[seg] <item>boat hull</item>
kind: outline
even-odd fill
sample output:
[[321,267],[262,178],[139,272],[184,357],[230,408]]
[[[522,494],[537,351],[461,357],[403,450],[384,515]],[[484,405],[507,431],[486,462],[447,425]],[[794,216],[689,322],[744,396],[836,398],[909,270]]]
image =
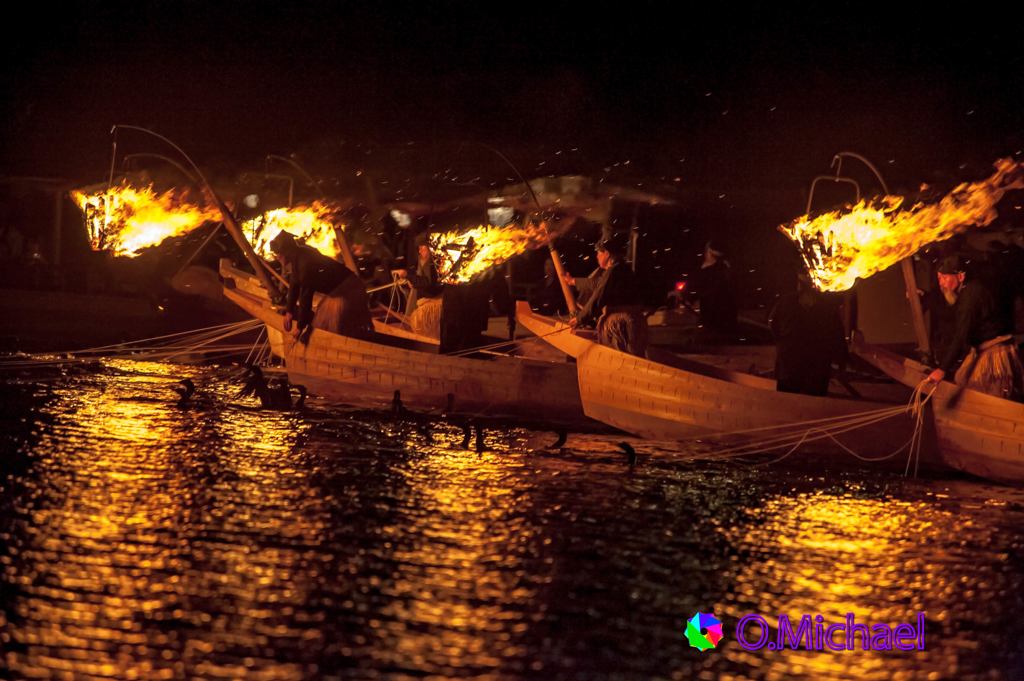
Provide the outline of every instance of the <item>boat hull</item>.
[[[535,314],[522,302],[517,311],[521,324],[577,360],[581,400],[587,416],[647,439],[684,441],[697,438],[726,437],[731,441],[760,441],[804,423],[809,431],[829,419],[841,419],[897,406],[892,404],[775,392],[775,381],[694,362],[655,349],[648,352],[650,359],[634,356],[599,344],[583,335],[570,332],[566,324]],[[836,437],[843,445],[867,456],[878,456],[893,451],[913,436],[914,421],[903,413]],[[830,439],[817,440],[814,447],[840,448]],[[892,463],[905,466],[906,456],[892,458]]]
[[[930,419],[934,428],[938,456],[948,467],[991,480],[1008,483],[1024,483],[1024,404],[969,390],[959,390],[955,384],[943,380],[938,386],[929,402]],[[931,369],[922,364],[856,338],[852,349],[860,357],[897,381],[909,387],[916,387],[926,380]]]
[[567,364],[501,356],[485,359],[438,355],[435,346],[424,345],[412,339],[378,333],[366,341],[313,329],[306,343],[297,342],[284,330],[283,317],[264,296],[241,285],[229,276],[225,281],[225,295],[238,306],[265,324],[271,344],[284,359],[290,382],[303,385],[313,394],[348,403],[377,407],[390,406],[397,390],[405,407],[439,413],[456,413],[479,416],[521,418],[536,422],[581,424],[585,422],[573,367]]

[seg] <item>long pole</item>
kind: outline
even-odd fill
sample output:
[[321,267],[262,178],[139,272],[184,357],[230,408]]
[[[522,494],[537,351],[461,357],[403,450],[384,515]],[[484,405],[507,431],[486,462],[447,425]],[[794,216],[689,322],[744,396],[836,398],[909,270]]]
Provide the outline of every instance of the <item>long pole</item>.
[[634,207],[633,216],[630,232],[630,257],[629,259],[632,270],[635,274],[637,265],[637,255],[639,235],[638,220],[638,216],[640,205],[638,202]]
[[[900,262],[907,299],[910,305],[912,321],[919,348],[924,353],[930,352],[930,343],[919,296],[917,282],[912,260],[909,256]],[[843,151],[836,154],[832,161],[834,166],[838,160],[840,166],[842,158],[849,157],[860,161],[872,171],[880,183],[885,194],[889,195],[889,189],[877,168],[867,159],[863,156],[854,152]]]
[[194,184],[200,184],[194,175],[175,160],[161,154],[149,153],[135,153],[123,156],[122,164],[126,166],[131,159],[142,158],[155,158],[168,163],[174,166]]
[[[578,308],[573,294],[569,286],[565,281],[565,270],[560,255],[555,247],[549,231],[546,228],[549,252],[552,259],[569,313],[574,315]],[[515,172],[530,194],[540,214],[543,210],[538,198],[532,187],[519,170],[501,151],[489,145],[477,142],[480,146],[487,149],[498,156]]]
[[210,194],[222,216],[225,227],[237,243],[263,285],[272,298],[279,296],[280,291],[275,284],[265,269],[266,263],[254,250],[243,234],[236,220],[226,205],[213,189],[206,177],[192,159],[176,144],[166,137],[149,129],[138,126],[117,124],[113,126],[112,132],[121,129],[128,129],[146,133],[163,141],[172,147],[186,159]]
[[570,315],[575,315],[578,309],[574,295],[569,285],[565,280],[566,273],[559,253],[555,247],[549,233],[548,237],[549,241],[549,252],[552,259],[564,298]]

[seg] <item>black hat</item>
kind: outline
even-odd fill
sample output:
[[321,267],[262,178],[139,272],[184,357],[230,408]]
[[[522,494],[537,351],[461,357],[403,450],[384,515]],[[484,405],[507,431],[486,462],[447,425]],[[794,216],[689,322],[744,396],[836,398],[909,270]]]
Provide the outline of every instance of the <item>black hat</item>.
[[294,249],[297,245],[293,236],[289,233],[282,230],[269,243],[270,249],[277,254],[286,253]]
[[612,233],[610,236],[599,241],[596,245],[596,250],[601,251],[606,251],[614,255],[621,256],[625,254],[630,238],[629,233]]
[[963,273],[965,270],[959,256],[955,255],[950,255],[944,258],[943,258],[938,267],[938,272],[942,274],[956,274]]

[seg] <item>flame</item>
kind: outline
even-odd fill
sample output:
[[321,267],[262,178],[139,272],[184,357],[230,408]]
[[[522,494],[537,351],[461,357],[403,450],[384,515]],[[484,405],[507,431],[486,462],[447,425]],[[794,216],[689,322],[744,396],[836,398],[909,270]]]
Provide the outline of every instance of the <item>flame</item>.
[[898,196],[887,196],[869,201],[862,201],[847,210],[829,212],[813,219],[805,215],[780,228],[799,248],[814,285],[821,291],[842,291],[851,288],[858,278],[866,278],[912,255],[926,245],[949,238],[974,226],[985,227],[997,217],[996,205],[1008,190],[1024,188],[1024,179],[1020,172],[1023,166],[1010,159],[1001,159],[994,164],[995,172],[983,181],[960,184],[936,203],[918,203],[907,209],[902,208],[905,198]]
[[167,238],[189,232],[210,220],[219,220],[221,216],[217,208],[205,208],[189,201],[188,192],[173,189],[158,195],[152,185],[140,188],[124,183],[106,190],[88,194],[77,190],[71,192],[71,198],[83,212],[93,250],[109,250],[117,256],[135,257],[142,249],[160,244]]
[[447,283],[466,283],[493,267],[500,264],[521,253],[547,244],[549,238],[546,223],[532,224],[523,227],[482,225],[468,230],[433,234],[429,237],[440,279]]
[[337,223],[334,218],[340,207],[324,202],[315,201],[310,205],[270,210],[257,217],[245,222],[241,226],[243,233],[258,253],[267,258],[271,257],[269,244],[281,231],[285,231],[331,258],[336,258],[340,252],[335,227],[343,229],[343,225]]

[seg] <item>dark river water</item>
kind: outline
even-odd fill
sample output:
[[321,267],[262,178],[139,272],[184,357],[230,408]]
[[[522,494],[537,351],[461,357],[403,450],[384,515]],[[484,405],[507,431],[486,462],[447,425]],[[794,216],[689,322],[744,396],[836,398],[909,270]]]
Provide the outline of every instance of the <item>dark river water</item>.
[[[563,450],[545,450],[554,434],[511,428],[489,430],[485,452],[463,449],[461,429],[442,423],[428,432],[417,424],[313,400],[303,413],[260,412],[233,397],[239,383],[227,370],[112,361],[74,371],[39,370],[0,379],[0,677],[16,679],[754,679],[1023,679],[1024,665],[1024,491],[955,477],[911,479],[829,464],[825,457],[786,467],[689,462],[639,443],[640,463],[631,469],[610,435],[572,435]],[[924,651],[744,650],[733,633],[745,614],[822,615],[832,623],[853,612],[859,623],[915,623],[918,611],[927,617]],[[685,623],[699,611],[723,621],[724,639],[703,653],[687,643]],[[205,398],[190,408],[175,407],[170,385],[190,375]]]

